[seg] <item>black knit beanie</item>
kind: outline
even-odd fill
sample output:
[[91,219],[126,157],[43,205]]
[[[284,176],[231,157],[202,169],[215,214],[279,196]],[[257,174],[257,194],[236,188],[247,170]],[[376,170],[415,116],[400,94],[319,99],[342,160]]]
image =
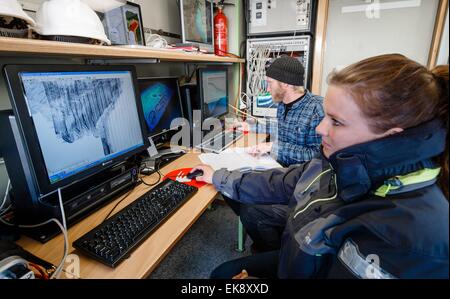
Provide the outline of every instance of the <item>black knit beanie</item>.
[[304,86],[304,75],[305,71],[303,66],[301,62],[295,58],[285,55],[275,60],[269,67],[266,72],[267,77],[272,78],[281,82],[295,86]]

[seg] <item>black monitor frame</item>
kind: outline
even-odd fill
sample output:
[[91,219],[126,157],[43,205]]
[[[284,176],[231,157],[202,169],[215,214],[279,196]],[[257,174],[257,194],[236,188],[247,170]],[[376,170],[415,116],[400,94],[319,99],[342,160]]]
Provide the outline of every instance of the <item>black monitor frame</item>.
[[[165,77],[139,77],[138,79],[138,83],[141,81],[147,80],[156,81],[154,82],[161,80],[172,80],[175,82],[176,86],[176,95],[178,99],[181,110],[180,110],[182,119],[183,118],[185,118],[183,100],[182,102],[178,77],[174,76],[169,76]],[[144,119],[145,127],[147,131],[147,138],[151,138],[155,141],[164,135],[172,131],[179,130],[180,126],[164,129],[160,132],[159,132],[152,134],[148,131],[147,125],[145,121],[145,116]],[[140,107],[142,111],[143,109],[142,104],[142,100],[140,97]],[[157,143],[159,142],[154,142]]]
[[[27,154],[31,160],[35,179],[38,184],[39,192],[44,195],[84,179],[101,171],[121,163],[132,156],[141,152],[147,148],[149,143],[146,137],[145,125],[142,108],[140,102],[140,96],[137,83],[136,71],[134,66],[104,66],[82,65],[7,65],[3,68],[6,81],[9,87],[9,93],[13,112],[16,118],[28,152]],[[95,71],[126,71],[130,72],[133,83],[137,110],[141,129],[143,145],[112,159],[51,184],[49,178],[36,130],[28,111],[27,103],[24,97],[24,89],[19,74],[22,72],[83,72],[92,72]]]
[[[219,118],[229,113],[230,94],[229,93],[229,77],[228,70],[226,67],[214,66],[210,66],[206,67],[198,68],[197,73],[197,75],[198,97],[202,115],[202,122],[203,122],[208,119],[215,118]],[[224,71],[226,75],[226,85],[227,103],[226,112],[225,112],[221,114],[212,116],[206,115],[205,116],[204,99],[203,73],[210,71]]]
[[[176,94],[181,110],[180,110],[182,119],[185,119],[186,117],[184,114],[184,106],[182,98],[181,100],[180,82],[178,81],[178,77],[174,76],[169,76],[165,77],[138,77],[138,83],[142,80],[151,80],[155,81],[164,80],[171,80],[175,81],[176,85]],[[147,137],[152,139],[156,146],[158,147],[168,139],[167,135],[171,132],[178,130],[182,126],[178,126],[172,128],[164,129],[160,132],[152,134],[149,132],[147,132]],[[147,124],[144,116],[144,121],[146,130],[148,131]],[[139,99],[141,107],[141,110],[143,110],[142,103],[142,99]]]

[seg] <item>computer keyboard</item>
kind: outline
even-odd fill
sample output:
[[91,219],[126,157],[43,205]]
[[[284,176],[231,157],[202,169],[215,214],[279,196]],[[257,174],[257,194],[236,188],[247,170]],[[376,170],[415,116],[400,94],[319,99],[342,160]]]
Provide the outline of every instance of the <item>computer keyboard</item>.
[[198,189],[173,180],[166,180],[161,183],[113,216],[84,235],[73,243],[73,247],[79,250],[98,261],[112,267],[116,267],[123,259],[127,258],[136,246],[145,239],[166,219],[185,202],[195,194]]
[[212,138],[206,140],[197,146],[195,147],[205,152],[219,153],[241,138],[244,134],[243,132],[236,130],[234,131],[224,131],[220,133]]

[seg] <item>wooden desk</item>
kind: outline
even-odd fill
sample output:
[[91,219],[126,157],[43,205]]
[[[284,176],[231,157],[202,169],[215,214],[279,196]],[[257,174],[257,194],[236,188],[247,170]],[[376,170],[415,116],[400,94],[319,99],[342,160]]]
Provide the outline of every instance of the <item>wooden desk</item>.
[[[217,192],[213,186],[208,185],[199,189],[197,194],[189,200],[135,250],[131,254],[129,258],[121,263],[117,268],[112,269],[79,253],[80,263],[80,278],[96,278],[100,279],[121,278],[144,278],[149,275],[177,242],[197,220],[216,196]],[[62,257],[64,243],[62,233],[45,244],[40,243],[24,236],[17,242],[20,246],[39,257],[58,266]],[[96,226],[100,224],[112,208],[123,196],[111,202],[90,216],[68,229],[69,253],[79,254],[71,247],[71,243]],[[165,167],[161,171],[163,175],[177,169],[192,167],[201,163],[198,157],[199,153],[190,152]],[[141,184],[115,209],[114,214],[152,188]],[[267,135],[259,135],[251,134],[240,139],[236,144],[237,147],[244,147],[253,145],[264,140]],[[157,174],[144,179],[149,183],[157,179]],[[60,278],[66,278],[64,271]]]

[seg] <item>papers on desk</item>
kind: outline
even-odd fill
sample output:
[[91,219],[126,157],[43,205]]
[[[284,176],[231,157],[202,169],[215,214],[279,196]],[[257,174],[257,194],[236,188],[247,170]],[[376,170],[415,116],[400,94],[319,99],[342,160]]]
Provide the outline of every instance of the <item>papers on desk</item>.
[[274,159],[269,155],[264,155],[258,158],[254,157],[247,153],[247,148],[229,148],[218,154],[210,153],[205,154],[201,154],[199,157],[202,163],[209,165],[215,170],[225,168],[230,171],[236,170],[245,171],[255,170],[256,171],[262,171],[275,168],[281,168],[282,166]]

